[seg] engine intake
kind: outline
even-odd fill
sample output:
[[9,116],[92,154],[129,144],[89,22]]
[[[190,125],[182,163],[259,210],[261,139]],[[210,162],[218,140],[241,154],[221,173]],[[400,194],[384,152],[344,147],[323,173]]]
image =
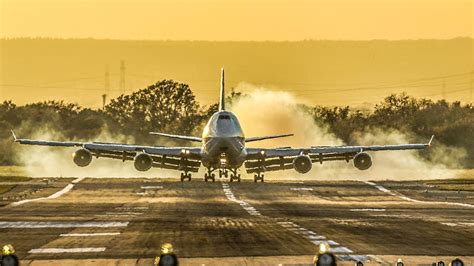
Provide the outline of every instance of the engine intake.
[[357,169],[362,170],[366,170],[370,168],[372,164],[372,160],[370,155],[367,153],[362,152],[357,154],[356,154],[353,160],[354,161],[354,165]]
[[134,165],[137,171],[148,171],[152,166],[153,160],[151,156],[145,153],[139,153],[134,159]]
[[84,167],[89,165],[91,163],[92,159],[92,155],[90,151],[82,148],[78,150],[73,153],[73,160],[76,165],[80,167]]
[[303,174],[309,172],[312,168],[312,162],[309,156],[305,155],[298,155],[293,161],[293,165],[295,170],[298,172]]

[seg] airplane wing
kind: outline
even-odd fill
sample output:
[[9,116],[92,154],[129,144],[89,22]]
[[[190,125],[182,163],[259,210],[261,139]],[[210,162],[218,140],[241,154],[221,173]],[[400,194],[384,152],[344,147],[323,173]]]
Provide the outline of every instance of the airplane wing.
[[270,136],[254,137],[246,138],[245,141],[246,142],[261,141],[259,140],[271,139],[285,137],[292,136],[295,134],[283,134],[281,135],[274,135]]
[[185,168],[190,172],[197,172],[200,165],[201,153],[201,147],[177,147],[147,146],[115,143],[93,142],[56,141],[42,140],[37,140],[17,138],[14,132],[12,132],[15,142],[26,145],[33,145],[59,147],[77,147],[89,151],[92,156],[97,158],[102,157],[106,158],[119,159],[123,161],[134,160],[135,156],[142,153],[149,155],[152,159],[152,166],[158,168],[173,169],[180,170]]
[[433,135],[428,143],[416,144],[384,145],[362,146],[313,146],[309,148],[293,148],[289,147],[272,149],[258,148],[247,148],[247,156],[245,166],[248,173],[252,173],[268,171],[274,171],[294,168],[294,161],[298,156],[303,155],[308,157],[312,163],[318,162],[322,164],[325,161],[329,161],[344,160],[348,162],[353,159],[359,154],[369,151],[406,150],[418,150],[425,149],[431,146],[434,137]]
[[164,133],[158,132],[149,132],[149,134],[153,135],[157,135],[170,138],[184,140],[198,142],[202,142],[202,138],[191,136],[187,136],[171,134]]

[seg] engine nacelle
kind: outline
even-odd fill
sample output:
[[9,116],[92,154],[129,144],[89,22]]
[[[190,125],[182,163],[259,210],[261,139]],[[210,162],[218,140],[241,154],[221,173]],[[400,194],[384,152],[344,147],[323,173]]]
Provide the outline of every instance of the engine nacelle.
[[152,166],[153,160],[151,156],[145,153],[141,153],[137,155],[136,155],[134,159],[134,165],[137,171],[148,171]]
[[356,154],[353,159],[355,167],[360,170],[366,170],[371,167],[372,163],[372,161],[371,156],[367,153],[362,152],[357,154]]
[[78,150],[73,153],[73,160],[76,165],[80,167],[84,167],[89,165],[91,163],[92,159],[92,155],[90,151],[86,149],[83,148]]
[[312,162],[309,156],[305,155],[298,155],[293,161],[293,165],[295,170],[298,172],[303,174],[309,172],[312,168]]

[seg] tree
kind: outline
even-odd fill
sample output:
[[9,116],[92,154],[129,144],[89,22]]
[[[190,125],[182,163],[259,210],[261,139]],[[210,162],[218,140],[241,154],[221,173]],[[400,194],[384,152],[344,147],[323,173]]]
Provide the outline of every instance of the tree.
[[117,98],[112,100],[105,108],[105,113],[122,127],[126,134],[145,135],[152,131],[157,131],[170,133],[191,134],[200,123],[202,115],[199,110],[199,105],[196,100],[194,95],[188,85],[170,80],[163,80],[151,86],[128,95],[122,95]]

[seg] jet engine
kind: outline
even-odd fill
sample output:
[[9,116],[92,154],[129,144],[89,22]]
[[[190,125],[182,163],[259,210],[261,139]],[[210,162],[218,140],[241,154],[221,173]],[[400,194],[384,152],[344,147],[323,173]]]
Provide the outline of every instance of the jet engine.
[[86,149],[82,148],[73,153],[73,160],[76,165],[80,167],[84,167],[89,165],[91,163],[92,159],[92,155],[90,151]]
[[305,155],[298,155],[293,161],[293,165],[295,170],[298,172],[303,174],[309,172],[312,168],[312,162],[309,156]]
[[371,167],[372,163],[372,161],[371,156],[367,153],[362,152],[357,154],[356,154],[354,158],[353,157],[354,165],[354,166],[360,170],[366,170]]
[[152,166],[153,160],[151,156],[145,153],[141,153],[137,155],[136,155],[134,159],[134,165],[137,171],[148,171]]

